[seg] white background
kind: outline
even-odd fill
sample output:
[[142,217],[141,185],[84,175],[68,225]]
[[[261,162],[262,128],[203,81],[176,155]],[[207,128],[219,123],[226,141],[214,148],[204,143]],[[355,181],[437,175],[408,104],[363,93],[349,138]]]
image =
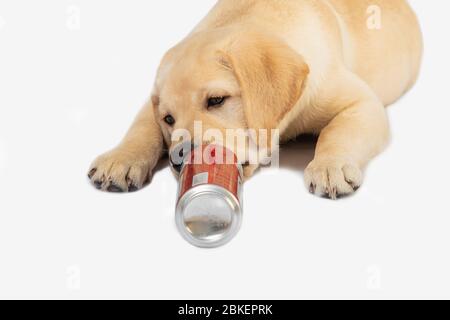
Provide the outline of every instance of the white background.
[[[190,1],[173,0],[155,1],[67,1],[55,0],[32,1],[0,0],[0,297],[7,298],[270,298],[450,298],[450,257],[449,154],[450,118],[448,77],[450,52],[446,34],[450,28],[450,3],[446,1],[411,1],[421,20],[426,43],[423,71],[416,87],[397,104],[389,108],[393,137],[389,149],[369,165],[364,185],[354,197],[335,202],[310,196],[303,185],[303,170],[313,155],[312,143],[302,142],[284,148],[280,171],[264,170],[244,186],[245,220],[239,236],[227,246],[214,250],[203,250],[192,247],[179,236],[174,225],[176,181],[168,169],[161,165],[151,185],[140,192],[122,195],[101,193],[90,186],[86,177],[88,166],[95,157],[118,142],[149,95],[157,66],[164,52],[187,34],[213,4],[214,0]],[[80,11],[80,29],[73,18]]]

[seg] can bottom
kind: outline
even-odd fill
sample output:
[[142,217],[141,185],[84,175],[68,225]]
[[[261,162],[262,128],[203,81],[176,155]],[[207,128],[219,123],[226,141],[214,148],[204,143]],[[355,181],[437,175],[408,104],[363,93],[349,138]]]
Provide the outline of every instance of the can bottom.
[[196,246],[206,248],[211,248],[223,245],[230,241],[237,233],[240,227],[241,221],[241,207],[239,201],[227,190],[219,186],[213,185],[200,185],[190,190],[182,197],[178,203],[176,213],[176,222],[178,230],[187,241]]

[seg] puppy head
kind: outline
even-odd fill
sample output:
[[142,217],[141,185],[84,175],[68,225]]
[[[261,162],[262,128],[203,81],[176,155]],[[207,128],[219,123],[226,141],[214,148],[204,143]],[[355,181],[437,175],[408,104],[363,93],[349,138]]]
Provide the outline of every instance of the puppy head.
[[[280,123],[293,108],[301,96],[304,83],[309,71],[302,57],[281,40],[277,38],[250,32],[230,34],[229,30],[217,30],[195,34],[173,49],[165,56],[159,70],[152,99],[155,109],[156,118],[160,125],[165,141],[169,147],[175,145],[179,137],[179,129],[186,130],[195,141],[206,141],[217,140],[215,134],[207,134],[208,130],[221,133],[225,140],[231,129],[243,133],[251,129],[256,132],[262,129],[268,130],[277,129]],[[196,126],[200,125],[202,130],[194,130]]]

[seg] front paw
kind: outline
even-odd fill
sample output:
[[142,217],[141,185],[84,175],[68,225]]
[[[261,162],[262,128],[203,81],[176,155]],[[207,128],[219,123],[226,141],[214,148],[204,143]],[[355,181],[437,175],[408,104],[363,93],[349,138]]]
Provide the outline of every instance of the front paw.
[[328,197],[334,200],[340,197],[352,194],[361,186],[363,178],[361,170],[358,166],[348,161],[337,159],[329,159],[325,160],[315,160],[311,162],[305,171],[305,182],[311,193],[315,194],[315,195]]
[[152,171],[158,160],[156,157],[146,157],[142,154],[138,154],[119,148],[118,148],[100,156],[94,161],[89,170],[88,177],[96,188],[103,191],[114,192],[132,192],[142,188],[151,179]]

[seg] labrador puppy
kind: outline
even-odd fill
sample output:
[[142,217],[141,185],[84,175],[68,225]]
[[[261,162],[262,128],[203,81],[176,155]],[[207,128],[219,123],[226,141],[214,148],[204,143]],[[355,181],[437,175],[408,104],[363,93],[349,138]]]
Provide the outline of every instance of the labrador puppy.
[[[210,12],[188,36],[165,55],[159,68],[151,99],[138,116],[125,138],[116,148],[96,159],[89,170],[89,177],[98,189],[114,192],[134,191],[142,187],[150,178],[153,170],[166,149],[172,147],[172,134],[181,127],[192,132],[194,121],[202,121],[203,127],[224,130],[231,128],[278,129],[283,142],[302,134],[314,134],[319,136],[314,158],[305,171],[305,185],[314,194],[335,199],[340,196],[352,194],[362,183],[364,166],[384,148],[389,138],[389,128],[385,107],[396,101],[412,87],[418,77],[422,53],[422,39],[419,23],[406,0],[220,0]],[[255,165],[244,169],[247,177],[253,173]]]

